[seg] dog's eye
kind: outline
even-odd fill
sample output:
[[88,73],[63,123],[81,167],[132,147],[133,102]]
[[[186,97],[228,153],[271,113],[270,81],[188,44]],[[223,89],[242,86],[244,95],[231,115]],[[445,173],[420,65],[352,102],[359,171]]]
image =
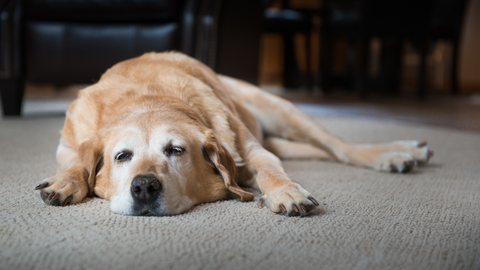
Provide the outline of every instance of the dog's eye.
[[128,151],[122,151],[116,154],[118,155],[115,156],[115,160],[118,161],[123,161],[130,160],[132,158],[133,154],[132,152]]
[[170,146],[172,147],[167,147],[165,150],[165,155],[170,156],[178,156],[182,155],[185,151],[186,150],[180,147],[174,146]]

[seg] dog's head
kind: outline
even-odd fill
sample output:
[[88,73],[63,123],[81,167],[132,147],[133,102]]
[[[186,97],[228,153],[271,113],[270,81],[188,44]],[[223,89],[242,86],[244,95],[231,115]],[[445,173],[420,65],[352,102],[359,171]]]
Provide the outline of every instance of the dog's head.
[[79,153],[89,173],[89,185],[96,195],[111,201],[111,210],[116,213],[128,215],[172,215],[184,212],[196,204],[224,199],[229,195],[238,196],[242,201],[254,199],[251,194],[240,189],[236,183],[237,167],[231,155],[216,137],[213,131],[205,126],[201,119],[190,107],[178,100],[166,98],[159,100],[146,98],[132,102],[122,108],[116,118],[98,132],[96,139],[88,141],[80,146]]

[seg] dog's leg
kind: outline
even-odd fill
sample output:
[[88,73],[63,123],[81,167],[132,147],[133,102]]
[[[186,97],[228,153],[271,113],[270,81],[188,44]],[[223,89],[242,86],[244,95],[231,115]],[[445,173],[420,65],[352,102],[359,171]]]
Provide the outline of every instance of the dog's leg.
[[312,211],[318,204],[315,198],[298,184],[291,181],[285,172],[279,158],[265,149],[243,124],[238,119],[234,119],[232,126],[236,127],[238,136],[236,136],[241,147],[242,156],[246,162],[246,168],[254,178],[257,185],[264,195],[258,203],[261,208],[265,203],[274,213],[281,213],[289,215],[306,215]]
[[226,77],[221,77],[222,81],[236,98],[240,101],[253,113],[260,123],[264,132],[269,136],[280,137],[292,141],[310,144],[326,152],[336,160],[343,163],[371,168],[379,171],[398,172],[407,172],[417,163],[426,163],[433,154],[424,143],[416,141],[400,141],[379,145],[357,145],[347,143],[338,137],[331,134],[324,128],[300,110],[290,102],[265,92],[252,85]]
[[426,163],[433,154],[428,148],[425,143],[421,143],[417,141],[398,141],[390,143],[378,145],[359,145],[347,143],[338,137],[331,134],[324,128],[289,102],[276,97],[270,97],[266,96],[262,106],[256,107],[254,113],[259,119],[263,129],[270,135],[277,136],[296,142],[307,143],[325,151],[339,162],[359,166],[366,167],[380,171],[393,172],[407,172],[411,170],[417,162]]
[[85,198],[88,191],[88,187],[87,183],[88,173],[77,152],[61,141],[57,149],[57,160],[58,164],[57,175],[46,179],[39,183],[35,189],[38,190],[41,197],[45,204],[50,205],[63,206],[80,202]]
[[281,159],[310,159],[331,160],[335,160],[335,158],[325,151],[319,148],[313,146],[309,144],[290,141],[288,140],[276,137],[269,137],[264,140],[263,145],[266,149],[274,154]]
[[[347,143],[338,137],[331,134],[325,129],[308,116],[303,113],[292,104],[279,98],[270,107],[265,105],[256,108],[256,114],[259,118],[263,129],[269,134],[297,142],[308,143],[327,152],[339,162],[359,166],[371,168],[379,171],[394,172],[407,172],[411,170],[417,162],[426,163],[433,154],[428,148],[425,143],[421,143],[417,141],[398,141],[390,143],[378,145],[359,145]],[[270,99],[275,100],[276,96]]]

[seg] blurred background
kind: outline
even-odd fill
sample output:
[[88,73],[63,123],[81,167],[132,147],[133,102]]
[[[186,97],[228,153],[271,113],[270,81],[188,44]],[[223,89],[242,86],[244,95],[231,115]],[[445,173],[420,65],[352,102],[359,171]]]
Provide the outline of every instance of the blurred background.
[[262,39],[260,81],[260,85],[282,85],[288,88],[295,88],[308,85],[307,77],[301,79],[294,69],[296,63],[302,75],[312,75],[313,85],[321,88],[321,93],[334,92],[332,88],[355,91],[362,95],[377,94],[399,94],[403,96],[417,95],[422,98],[430,94],[465,94],[480,93],[480,1],[444,0],[409,1],[351,0],[275,0],[265,14],[266,26]]
[[480,131],[480,0],[410,0],[394,1],[372,0],[76,0],[0,0],[0,85],[3,116],[41,116],[62,115],[80,89],[97,81],[105,70],[117,62],[153,51],[180,51],[202,61],[217,72],[251,82],[274,94],[280,95],[296,103],[301,109],[313,115],[380,118],[392,121],[403,121]]

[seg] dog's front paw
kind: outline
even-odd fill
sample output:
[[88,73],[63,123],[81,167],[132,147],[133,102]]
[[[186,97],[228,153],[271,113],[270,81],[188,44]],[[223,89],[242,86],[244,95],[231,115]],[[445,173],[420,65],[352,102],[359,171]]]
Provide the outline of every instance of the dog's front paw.
[[258,205],[261,209],[265,203],[274,213],[283,214],[290,216],[304,216],[310,214],[319,204],[315,198],[298,184],[292,182],[277,188],[276,189],[260,198]]
[[35,190],[38,190],[41,198],[45,204],[49,205],[60,206],[64,206],[68,204],[72,204],[77,203],[83,200],[86,196],[88,189],[86,183],[81,183],[77,180],[73,179],[69,176],[64,174],[59,174],[53,177],[48,178],[43,181],[35,187]]

